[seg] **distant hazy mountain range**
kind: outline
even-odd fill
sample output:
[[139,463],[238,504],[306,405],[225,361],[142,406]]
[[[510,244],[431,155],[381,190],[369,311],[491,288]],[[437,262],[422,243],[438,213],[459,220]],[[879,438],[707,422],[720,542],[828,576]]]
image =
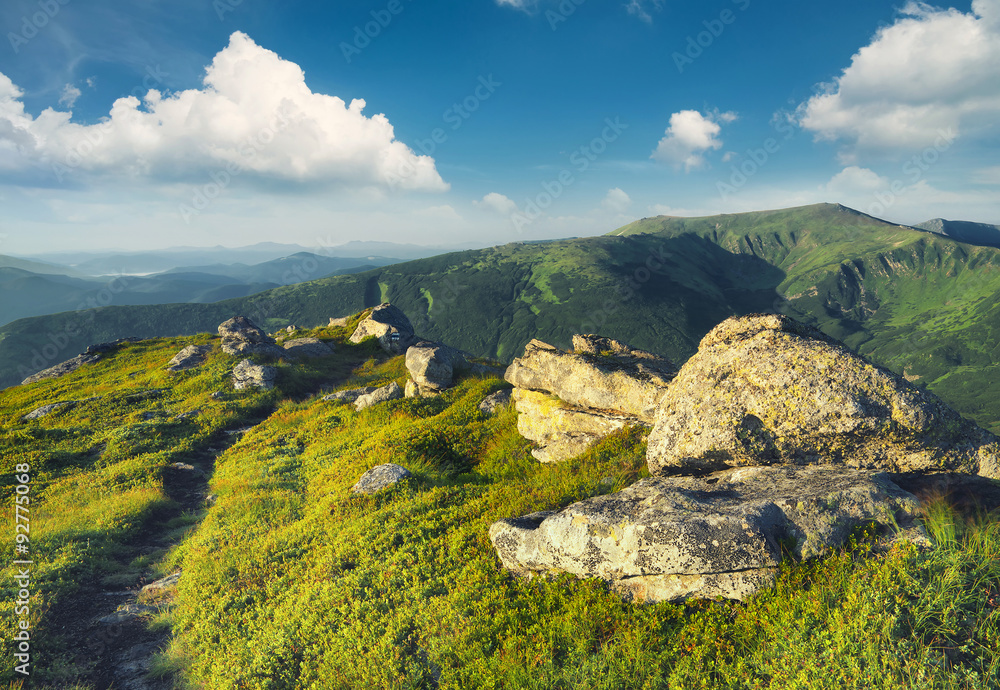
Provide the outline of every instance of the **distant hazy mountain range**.
[[997,432],[1000,427],[1000,262],[1000,248],[959,241],[948,234],[889,223],[833,203],[799,208],[698,218],[655,217],[639,220],[604,236],[540,243],[521,243],[453,253],[275,288],[261,293],[215,303],[128,306],[116,299],[112,307],[22,320],[0,327],[0,386],[15,383],[29,373],[75,355],[90,344],[127,336],[150,337],[214,331],[220,322],[242,313],[272,331],[292,323],[307,328],[388,300],[405,311],[420,334],[477,354],[509,361],[534,337],[566,348],[573,333],[606,333],[683,363],[709,329],[732,314],[779,311],[812,324],[876,361],[935,391],[964,414]]
[[915,227],[952,238],[961,242],[983,246],[1000,247],[1000,226],[988,224],[964,221],[952,221],[938,218],[915,225]]

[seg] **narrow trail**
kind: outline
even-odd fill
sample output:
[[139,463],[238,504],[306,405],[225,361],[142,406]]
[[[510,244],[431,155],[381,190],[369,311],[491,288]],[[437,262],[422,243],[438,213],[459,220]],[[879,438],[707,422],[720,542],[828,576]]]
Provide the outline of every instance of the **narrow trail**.
[[[172,601],[179,572],[155,582],[148,571],[127,589],[104,586],[98,578],[84,583],[77,592],[48,612],[46,619],[59,622],[48,631],[61,639],[62,657],[55,661],[63,670],[63,680],[41,687],[62,688],[78,686],[100,690],[170,690],[175,686],[173,677],[152,679],[147,676],[156,655],[166,648],[171,638],[170,627],[149,630],[150,619]],[[237,442],[243,434],[267,420],[266,416],[246,421],[241,427],[221,431],[213,437],[206,448],[167,468],[163,478],[163,490],[172,501],[169,508],[159,513],[128,547],[128,551],[117,559],[124,571],[136,557],[163,552],[180,541],[167,526],[170,521],[183,515],[196,513],[207,507],[208,481],[214,471],[216,458]]]

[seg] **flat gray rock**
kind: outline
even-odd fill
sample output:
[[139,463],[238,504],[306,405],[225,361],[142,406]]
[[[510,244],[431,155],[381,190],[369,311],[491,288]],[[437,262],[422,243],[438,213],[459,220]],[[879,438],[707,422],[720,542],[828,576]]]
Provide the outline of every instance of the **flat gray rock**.
[[79,401],[63,401],[45,405],[32,411],[22,417],[22,421],[28,421],[40,419],[53,414],[64,411],[77,405]]
[[203,365],[207,355],[212,349],[212,345],[191,345],[184,348],[173,357],[168,364],[167,370],[173,372],[188,370]]
[[397,383],[393,382],[385,386],[378,388],[372,392],[359,397],[354,401],[355,409],[359,411],[376,404],[392,400],[404,398],[404,391]]
[[362,396],[372,393],[377,390],[377,387],[364,387],[340,391],[323,396],[321,400],[329,402],[352,403]]
[[329,356],[334,353],[333,347],[317,338],[309,337],[290,340],[283,342],[283,348],[289,356],[299,358],[312,358]]
[[82,366],[97,362],[100,358],[100,354],[82,354],[60,363],[29,376],[22,381],[22,385],[25,385],[48,379],[61,377],[77,370]]
[[770,583],[783,556],[778,542],[784,541],[797,558],[813,558],[842,545],[855,527],[873,521],[892,535],[927,544],[926,536],[914,520],[920,511],[917,499],[894,484],[885,474],[832,466],[772,466],[729,470],[705,477],[647,478],[617,493],[586,499],[557,512],[547,512],[495,522],[488,533],[505,568],[520,576],[564,571],[585,578],[601,578],[626,597],[646,601],[719,596],[741,600]]
[[389,487],[413,475],[405,468],[397,464],[387,463],[373,468],[366,472],[352,488],[351,493],[372,494]]

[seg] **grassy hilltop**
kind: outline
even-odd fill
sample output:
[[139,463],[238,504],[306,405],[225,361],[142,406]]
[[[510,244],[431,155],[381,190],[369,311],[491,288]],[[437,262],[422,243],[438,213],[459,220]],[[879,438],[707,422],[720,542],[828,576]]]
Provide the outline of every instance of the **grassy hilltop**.
[[682,362],[693,353],[702,335],[727,316],[758,311],[780,311],[813,324],[878,362],[929,388],[966,415],[994,431],[1000,431],[1000,400],[989,392],[1000,383],[1000,249],[963,244],[942,236],[884,222],[838,205],[823,204],[792,209],[688,219],[661,217],[640,220],[602,237],[503,246],[449,254],[272,290],[255,296],[216,303],[104,308],[22,320],[0,328],[0,385],[16,384],[33,359],[50,366],[94,343],[128,336],[155,337],[209,332],[232,315],[245,314],[268,328],[324,326],[330,317],[353,313],[387,300],[402,308],[420,333],[483,356],[510,362],[533,336],[566,347],[573,332],[600,332]]
[[[337,342],[334,356],[295,364],[281,362],[276,390],[235,392],[227,380],[234,361],[215,348],[204,367],[170,376],[163,367],[182,346],[218,341],[205,335],[133,343],[65,377],[0,391],[0,451],[4,505],[12,500],[15,465],[31,464],[33,687],[88,688],[115,678],[91,620],[113,593],[182,569],[175,595],[148,599],[143,624],[106,642],[118,651],[143,635],[163,635],[152,673],[165,682],[193,688],[685,688],[1000,687],[1000,534],[995,523],[961,521],[939,502],[930,504],[927,523],[939,545],[928,553],[903,545],[875,557],[863,532],[849,549],[807,564],[785,563],[776,587],[745,602],[629,605],[594,580],[521,581],[502,571],[486,533],[495,519],[562,507],[583,498],[620,489],[645,475],[645,437],[634,429],[614,434],[572,462],[543,466],[532,459],[511,407],[488,419],[477,407],[483,397],[507,384],[496,378],[467,378],[438,398],[396,400],[361,411],[320,400],[319,391],[404,381],[403,357],[387,358],[371,342],[345,343],[357,319],[347,326],[304,333]],[[389,461],[413,470],[415,478],[375,496],[352,496],[348,490],[364,471]],[[0,579],[3,637],[8,648],[13,632],[14,568],[5,562]],[[81,401],[57,414],[27,423],[21,417],[45,403]],[[181,479],[175,462],[206,472],[202,480]],[[14,680],[10,650],[4,649],[3,681]]]

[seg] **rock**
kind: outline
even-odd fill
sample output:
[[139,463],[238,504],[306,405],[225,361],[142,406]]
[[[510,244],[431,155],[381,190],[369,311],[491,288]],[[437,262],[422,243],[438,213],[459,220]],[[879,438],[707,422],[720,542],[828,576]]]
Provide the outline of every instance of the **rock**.
[[100,358],[100,354],[81,354],[69,360],[65,361],[47,369],[40,371],[26,378],[22,381],[22,385],[25,385],[48,379],[61,377],[75,371],[86,364],[91,364],[97,362]]
[[369,315],[361,321],[350,338],[350,342],[357,343],[370,336],[375,336],[383,350],[392,355],[403,354],[416,339],[412,325],[404,313],[396,307],[388,303],[384,303],[373,309]]
[[222,391],[216,391],[216,392],[211,393],[210,398],[214,400],[221,400],[225,399],[225,393]]
[[351,493],[372,494],[396,484],[402,480],[413,476],[409,470],[397,464],[389,463],[374,467],[365,473],[351,489]]
[[513,396],[518,414],[517,429],[522,436],[536,443],[541,447],[532,451],[532,455],[541,462],[558,462],[580,454],[603,437],[628,425],[645,424],[635,417],[626,415],[619,415],[571,406],[553,396],[541,392],[514,389]]
[[505,568],[520,576],[564,571],[585,578],[601,578],[627,598],[650,602],[697,597],[745,598],[771,583],[782,558],[781,541],[797,559],[813,558],[842,545],[855,527],[874,521],[893,539],[908,539],[927,546],[929,542],[915,518],[920,513],[917,499],[894,484],[885,474],[834,466],[812,467],[772,466],[728,470],[705,477],[647,478],[617,493],[586,499],[557,512],[544,512],[493,523],[489,535]]
[[297,326],[293,325],[290,325],[285,329],[287,333],[293,333],[297,330]]
[[45,405],[21,417],[22,421],[28,421],[40,419],[55,413],[65,411],[77,405],[79,401],[63,401]]
[[206,356],[212,349],[212,345],[191,345],[184,348],[171,359],[167,367],[168,371],[175,372],[181,371],[201,366],[205,361]]
[[500,373],[498,369],[472,362],[472,356],[455,348],[440,343],[421,341],[410,346],[406,351],[406,364],[413,386],[407,383],[408,397],[427,396],[436,395],[453,386],[456,373],[473,373],[487,375],[496,375]]
[[329,320],[328,327],[343,327],[347,326],[352,316],[344,316],[346,317],[330,318]]
[[92,355],[95,354],[105,354],[117,351],[122,345],[132,343],[141,342],[142,339],[135,337],[127,337],[108,342],[92,345],[87,348],[84,354]]
[[202,413],[201,409],[196,409],[188,412],[182,413],[175,416],[174,419],[177,421],[183,421],[187,420],[192,419],[198,416]]
[[287,354],[293,357],[300,358],[312,358],[328,356],[334,353],[333,347],[317,338],[310,337],[290,340],[283,343],[283,347]]
[[148,594],[157,594],[174,587],[178,584],[183,571],[178,571],[161,579],[143,586],[140,592]]
[[807,464],[839,463],[858,468],[876,468],[897,472],[947,470],[1000,478],[1000,439],[959,416],[933,394],[918,389],[899,376],[874,365],[813,328],[779,315],[753,315],[725,320],[704,338],[697,353],[686,363],[663,397],[649,441],[647,459],[650,472],[654,475],[776,463]]
[[[619,342],[597,336],[574,336],[574,343],[586,348],[583,352],[569,353],[537,340],[529,342],[522,357],[514,360],[505,373],[506,380],[519,388],[551,393],[573,406],[598,410],[615,410],[635,417],[649,423],[653,422],[657,406],[676,371],[669,361],[655,355],[632,349]],[[617,349],[599,350],[601,343]]]
[[249,388],[257,388],[266,390],[274,388],[277,371],[274,367],[253,364],[248,358],[236,365],[232,373],[234,389],[241,390]]
[[378,388],[370,393],[358,397],[354,402],[355,408],[358,411],[365,409],[375,404],[392,400],[404,398],[404,391],[397,383],[393,382],[385,386]]
[[362,396],[372,393],[378,389],[375,387],[365,387],[341,391],[327,395],[322,398],[323,401],[332,402],[352,403]]
[[496,392],[486,397],[477,408],[486,415],[491,416],[501,409],[507,406],[512,396],[512,391],[509,389],[505,389]]
[[271,357],[280,357],[285,355],[285,350],[277,345],[275,340],[269,336],[248,318],[243,316],[237,316],[225,322],[218,327],[218,332],[222,339],[222,350],[228,355],[247,355],[256,354]]
[[420,390],[416,383],[412,380],[408,379],[405,384],[404,391],[404,397],[409,398],[421,397]]

